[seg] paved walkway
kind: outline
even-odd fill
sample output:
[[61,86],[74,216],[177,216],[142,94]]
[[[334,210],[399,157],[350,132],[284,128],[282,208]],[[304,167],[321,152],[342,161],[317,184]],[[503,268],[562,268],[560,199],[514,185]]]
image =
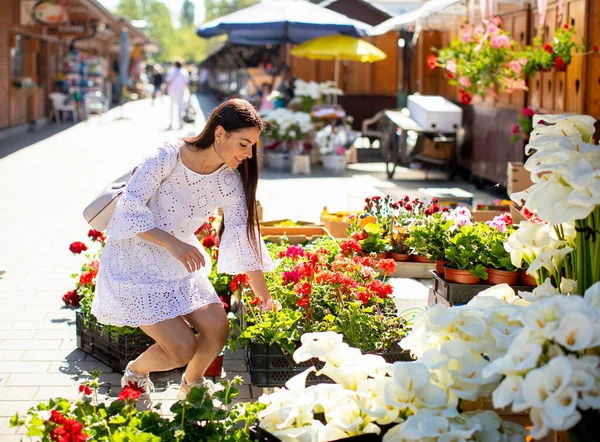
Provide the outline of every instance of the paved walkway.
[[[113,109],[101,121],[97,118],[75,125],[65,125],[61,132],[54,126],[18,138],[0,141],[0,266],[7,270],[0,280],[0,441],[9,442],[22,438],[8,427],[9,418],[17,411],[22,412],[38,401],[59,396],[77,398],[76,384],[95,367],[102,371],[103,393],[113,396],[118,393],[120,375],[77,349],[73,311],[62,306],[61,296],[75,286],[70,276],[82,263],[67,250],[72,241],[85,240],[89,228],[81,214],[83,208],[104,185],[137,163],[148,152],[165,140],[196,133],[204,121],[178,132],[166,131],[167,102],[151,106],[148,101],[128,103],[123,109]],[[265,219],[291,218],[317,221],[324,205],[334,209],[357,209],[363,206],[364,197],[387,192],[398,198],[407,191],[413,195],[425,183],[412,180],[386,181],[381,164],[356,166],[342,177],[313,177],[297,178],[286,175],[265,173],[259,187],[259,198],[263,205]],[[157,377],[157,398],[164,400],[163,410],[167,411],[176,393],[178,374]],[[228,363],[229,372],[244,371],[243,356],[235,355]],[[201,97],[203,111],[210,112],[215,102]],[[249,385],[244,385],[241,398],[250,398],[252,393]],[[430,182],[425,186],[447,187],[445,182]],[[406,172],[417,178],[423,177],[421,172]],[[490,200],[492,196],[481,194],[480,200]]]

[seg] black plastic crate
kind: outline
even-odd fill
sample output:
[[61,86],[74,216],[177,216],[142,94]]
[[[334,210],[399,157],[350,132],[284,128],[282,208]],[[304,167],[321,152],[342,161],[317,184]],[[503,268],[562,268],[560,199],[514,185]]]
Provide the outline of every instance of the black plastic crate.
[[143,333],[132,335],[120,335],[114,332],[109,332],[105,326],[96,322],[90,321],[86,321],[79,310],[76,314],[76,323],[77,347],[83,351],[89,354],[118,372],[124,371],[128,362],[136,358],[150,346],[155,343],[153,339]]
[[[483,291],[493,286],[489,284],[461,284],[448,282],[445,278],[434,271],[431,272],[433,283],[432,292],[429,302],[430,306],[434,304],[439,303],[449,306],[466,304],[478,294]],[[510,286],[515,292],[522,291],[530,291],[535,287],[525,286]]]
[[[280,439],[273,435],[269,432],[257,426],[249,428],[249,432],[253,441],[258,442],[282,442]],[[381,442],[383,438],[379,435],[370,433],[366,434],[341,439],[337,439],[340,441],[349,442]]]
[[[252,385],[259,387],[283,387],[286,382],[293,377],[314,365],[318,370],[323,367],[324,363],[316,359],[311,360],[298,364],[296,364],[291,355],[286,355],[278,345],[251,343],[248,353],[248,362]],[[387,363],[391,363],[399,361],[412,361],[409,352],[401,350],[400,346],[395,346],[391,351],[380,353],[373,353],[384,357]],[[323,375],[319,376],[314,373],[310,373],[307,378],[306,385],[313,385],[321,383],[332,383],[333,381],[328,377]]]

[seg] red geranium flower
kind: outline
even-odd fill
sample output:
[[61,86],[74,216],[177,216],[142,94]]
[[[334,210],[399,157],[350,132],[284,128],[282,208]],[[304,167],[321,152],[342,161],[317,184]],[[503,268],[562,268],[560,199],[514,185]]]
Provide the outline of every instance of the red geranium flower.
[[534,116],[535,112],[530,108],[523,108],[522,110],[522,114],[525,116],[530,118]]
[[74,242],[69,246],[69,250],[73,253],[76,254],[80,254],[84,251],[88,250],[87,246],[84,243],[80,242]]
[[105,242],[106,238],[104,234],[100,231],[94,229],[90,229],[88,233],[88,237],[93,241]]
[[343,255],[347,255],[349,254],[353,255],[357,253],[360,253],[361,249],[360,245],[356,240],[352,239],[347,239],[349,240],[345,240],[340,243],[340,249]]
[[555,62],[555,68],[560,71],[564,70],[566,67],[566,65],[562,57],[558,56],[560,57],[556,57]]
[[363,256],[365,257],[358,256],[353,259],[354,262],[362,266],[371,267],[375,267],[376,264],[375,259],[369,256]]
[[302,263],[297,264],[292,271],[296,271],[298,275],[299,279],[306,278],[311,278],[315,272],[316,270],[316,265],[314,264],[309,263],[305,262],[300,262]]
[[427,64],[431,70],[434,70],[437,66],[437,57],[434,55],[432,54],[427,57]]
[[368,235],[363,231],[359,231],[361,232],[356,232],[351,235],[351,238],[357,241],[360,241],[366,239]]
[[518,124],[514,124],[516,125],[513,125],[511,130],[512,132],[512,134],[518,134],[520,131],[520,125]]
[[454,77],[453,73],[448,71],[446,73],[446,77],[450,79],[453,79]]
[[362,291],[358,293],[357,292],[356,298],[363,303],[363,305],[369,304],[368,303],[371,298],[371,296],[369,292],[367,291]]
[[299,283],[295,285],[294,290],[297,294],[304,297],[310,295],[312,287],[310,283]]
[[299,282],[300,278],[300,277],[297,270],[293,269],[292,271],[286,272],[283,273],[283,284],[286,285],[293,283],[295,284]]
[[255,295],[255,297],[250,301],[250,305],[255,306],[261,304],[263,301],[264,300],[260,297]]
[[289,258],[296,259],[300,257],[304,257],[305,255],[304,249],[301,247],[296,245],[293,245],[289,246],[285,253],[285,256]]
[[51,416],[49,420],[50,421],[57,424],[62,425],[67,421],[67,418],[58,411],[52,408],[51,412]]
[[125,401],[130,399],[133,400],[137,400],[141,394],[145,392],[144,388],[136,382],[129,382],[128,385],[123,388],[118,396],[118,400]]
[[596,53],[599,52],[599,49],[597,45],[593,45],[595,46],[592,46],[592,51]]
[[382,259],[378,262],[377,266],[385,275],[389,275],[395,272],[396,268],[396,262],[392,259]]
[[299,299],[298,300],[296,304],[296,305],[300,307],[306,308],[310,306],[310,299],[307,297],[303,297]]
[[224,308],[228,308],[229,306],[220,295],[219,298]]
[[390,284],[382,282],[378,280],[374,280],[367,283],[366,288],[381,298],[388,298],[393,292],[393,288]]
[[543,45],[543,50],[550,54],[552,54],[554,51],[554,49],[552,45],[547,43]]
[[229,285],[229,287],[231,291],[237,291],[238,289],[242,289],[245,287],[249,286],[250,282],[250,278],[248,275],[244,274],[241,274],[233,276],[232,280]]
[[83,395],[88,395],[92,394],[92,391],[88,386],[84,385],[80,385],[79,388],[79,392],[85,394]]
[[82,285],[87,285],[91,284],[96,274],[94,271],[89,271],[81,274],[79,280],[79,284]]
[[566,24],[563,24],[563,28],[567,30],[570,30],[570,27],[568,23],[564,23]]
[[63,295],[62,299],[66,306],[80,307],[80,302],[82,298],[77,292],[76,290],[72,290]]
[[210,235],[208,235],[202,239],[202,244],[204,247],[209,249],[213,247],[217,244],[217,240],[214,236]]
[[465,91],[463,90],[459,90],[461,103],[465,104],[463,105],[468,105],[471,103],[472,99],[471,95]]

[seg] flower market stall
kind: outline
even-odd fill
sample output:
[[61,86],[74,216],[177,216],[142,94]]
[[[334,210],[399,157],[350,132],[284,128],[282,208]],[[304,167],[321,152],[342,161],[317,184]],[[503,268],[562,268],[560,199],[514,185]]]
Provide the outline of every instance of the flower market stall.
[[[341,440],[398,441],[597,441],[597,420],[600,407],[600,145],[594,144],[594,119],[588,116],[534,115],[525,166],[533,183],[526,191],[513,194],[513,207],[488,221],[475,221],[468,209],[440,207],[439,201],[376,196],[367,199],[362,210],[354,213],[322,213],[323,220],[347,221],[344,237],[334,239],[323,226],[299,226],[287,219],[274,222],[272,234],[266,234],[267,248],[278,268],[266,276],[274,308],[262,310],[262,300],[252,293],[247,276],[211,273],[210,278],[230,313],[232,332],[227,349],[247,347],[252,385],[270,388],[254,403],[233,404],[238,380],[222,382],[215,392],[197,387],[187,399],[172,405],[173,418],[134,410],[139,388],[127,385],[111,405],[98,400],[96,379],[82,382],[79,401],[53,400],[12,419],[13,426],[26,426],[31,435],[55,440],[63,431],[86,440],[109,441],[124,433],[132,440],[323,441]],[[103,344],[119,357],[136,357],[120,348],[123,342],[138,353],[153,342],[137,329],[100,326],[88,311],[94,292],[99,257],[107,237],[92,229],[88,234],[91,245],[74,241],[68,249],[82,260],[82,271],[74,275],[76,288],[62,297],[65,305],[78,308],[77,333],[91,332],[92,345],[82,348],[117,369],[119,360],[102,359]],[[433,300],[428,309],[415,315],[398,309],[391,280],[399,269],[419,263],[426,260],[433,280]],[[219,255],[218,215],[199,227],[196,233],[213,260]],[[293,229],[306,229],[304,239],[292,244]],[[322,231],[310,237],[310,229]]]

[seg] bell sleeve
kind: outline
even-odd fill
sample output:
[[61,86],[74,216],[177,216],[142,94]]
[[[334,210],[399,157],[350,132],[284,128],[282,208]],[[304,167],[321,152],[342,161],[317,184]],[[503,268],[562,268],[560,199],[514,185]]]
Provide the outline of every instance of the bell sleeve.
[[239,176],[237,176],[236,183],[232,195],[224,205],[223,212],[225,226],[219,247],[218,268],[218,272],[234,275],[256,270],[267,272],[272,271],[275,267],[258,229],[255,228],[258,252],[252,247],[247,231],[247,219],[248,215],[243,187]]
[[176,164],[176,155],[171,148],[165,145],[160,147],[152,154],[146,157],[134,173],[117,202],[115,209],[107,230],[107,235],[115,240],[123,240],[133,237],[139,233],[148,231],[156,226],[153,214],[148,206],[148,202],[152,196],[156,192],[162,181],[166,177]]

